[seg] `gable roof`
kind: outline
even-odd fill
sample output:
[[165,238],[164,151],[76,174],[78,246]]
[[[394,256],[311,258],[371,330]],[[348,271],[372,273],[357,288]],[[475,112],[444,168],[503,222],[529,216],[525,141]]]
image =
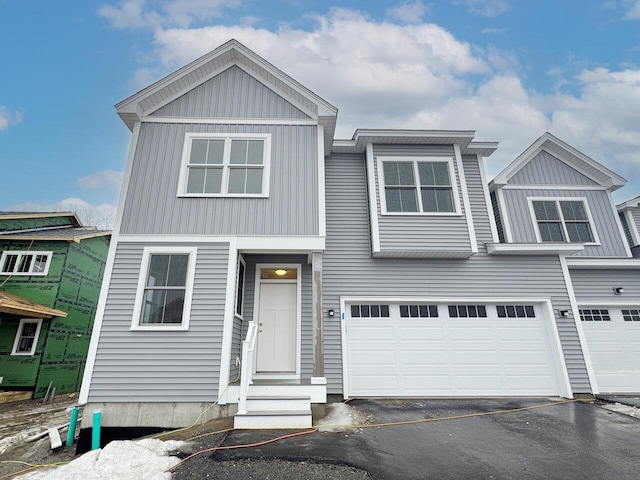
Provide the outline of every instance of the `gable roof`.
[[226,43],[116,104],[117,113],[132,131],[135,122],[155,111],[234,65],[239,67],[266,85],[295,106],[325,127],[325,148],[329,151],[335,128],[338,109],[277,68],[233,38]]
[[622,203],[617,205],[617,210],[620,211],[627,210],[632,208],[636,208],[640,207],[640,196],[637,196],[633,198]]
[[45,218],[64,217],[68,217],[72,221],[73,225],[78,226],[82,226],[82,224],[78,217],[76,213],[72,212],[20,212],[0,211],[0,220],[26,219],[35,218]]
[[97,230],[96,227],[62,227],[58,228],[46,227],[47,228],[12,231],[10,232],[0,232],[0,240],[27,240],[50,241],[65,241],[78,243],[82,240],[95,237],[108,236],[113,233],[108,230]]
[[554,136],[547,131],[495,177],[489,184],[491,190],[507,185],[510,179],[542,151],[546,151],[556,158],[608,190],[614,191],[626,184],[626,179]]

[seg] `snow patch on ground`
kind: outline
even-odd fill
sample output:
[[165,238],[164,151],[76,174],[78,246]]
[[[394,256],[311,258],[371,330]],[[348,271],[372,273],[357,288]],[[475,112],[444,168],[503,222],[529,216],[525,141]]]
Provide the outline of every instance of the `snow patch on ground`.
[[185,445],[185,442],[175,441],[163,441],[156,439],[144,439],[137,441],[112,441],[102,449],[90,451],[66,465],[55,468],[33,472],[17,477],[13,480],[159,480],[171,480],[171,473],[164,472],[181,461],[176,457],[168,455]]
[[633,417],[640,418],[640,409],[636,407],[619,403],[610,403],[602,404],[601,407],[608,410],[616,412],[625,414]]
[[335,403],[330,403],[326,405],[327,413],[323,418],[318,421],[319,431],[334,432],[349,430],[360,425],[364,424],[366,420],[366,416],[355,407],[341,402],[337,402]]

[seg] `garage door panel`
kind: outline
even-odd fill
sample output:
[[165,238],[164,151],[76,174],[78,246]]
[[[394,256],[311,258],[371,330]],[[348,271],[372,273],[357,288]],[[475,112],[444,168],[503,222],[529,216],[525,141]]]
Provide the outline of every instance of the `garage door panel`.
[[427,367],[431,366],[438,367],[436,366],[446,367],[447,363],[447,352],[444,350],[432,350],[428,351],[404,351],[400,352],[399,357],[401,366],[414,366]]
[[399,307],[390,305],[390,317],[346,319],[346,374],[349,396],[432,396],[523,395],[556,395],[560,393],[558,376],[545,321],[542,317],[513,319],[496,317],[495,308],[487,307],[487,318],[449,318],[447,305],[438,305],[440,317],[418,318],[400,318]]
[[586,315],[581,316],[584,331],[597,383],[601,393],[640,393],[640,322],[624,321],[621,307],[613,307],[605,308],[600,306],[598,310],[608,312],[610,321],[585,321],[591,308],[586,310]]

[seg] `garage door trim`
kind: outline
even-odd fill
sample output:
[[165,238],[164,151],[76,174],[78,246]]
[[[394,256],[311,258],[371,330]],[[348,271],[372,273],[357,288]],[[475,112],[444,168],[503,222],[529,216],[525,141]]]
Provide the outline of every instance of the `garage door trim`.
[[340,298],[341,345],[342,353],[342,363],[343,397],[349,398],[350,390],[347,359],[348,359],[347,348],[346,313],[348,304],[359,303],[388,303],[397,304],[401,303],[472,304],[484,304],[488,305],[521,303],[536,304],[540,306],[547,331],[552,337],[550,348],[552,355],[560,389],[560,395],[566,398],[573,398],[567,369],[552,305],[550,298],[527,298],[519,297],[499,298],[493,297],[489,298],[473,297],[404,297],[382,296],[346,296]]

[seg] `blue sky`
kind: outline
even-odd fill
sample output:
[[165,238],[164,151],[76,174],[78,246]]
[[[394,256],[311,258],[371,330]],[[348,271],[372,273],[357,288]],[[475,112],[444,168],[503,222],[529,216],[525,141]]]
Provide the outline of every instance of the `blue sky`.
[[103,223],[113,217],[130,135],[112,105],[231,38],[235,38],[339,108],[337,137],[350,138],[355,128],[475,129],[477,141],[500,141],[500,148],[486,163],[491,177],[547,130],[630,180],[614,197],[619,202],[640,194],[640,0],[582,1],[467,0],[390,2],[285,0],[181,0],[53,1],[0,0],[0,163],[5,167],[0,198],[0,210],[77,210],[88,223]]

